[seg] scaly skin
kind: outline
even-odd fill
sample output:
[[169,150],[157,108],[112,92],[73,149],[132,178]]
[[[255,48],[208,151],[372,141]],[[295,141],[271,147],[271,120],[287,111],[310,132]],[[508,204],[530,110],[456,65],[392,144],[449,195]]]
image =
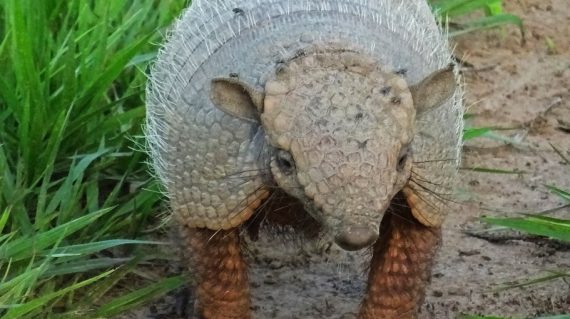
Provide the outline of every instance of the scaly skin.
[[[258,124],[240,120],[218,110],[209,99],[212,78],[231,76],[261,90],[281,62],[289,59],[303,49],[323,43],[341,43],[344,49],[362,53],[380,64],[386,72],[405,70],[401,75],[408,85],[415,84],[433,72],[448,65],[451,60],[446,38],[439,30],[425,0],[195,0],[174,27],[153,69],[147,96],[148,112],[147,136],[155,171],[165,186],[177,218],[182,224],[215,230],[231,228],[248,217],[238,213],[249,196],[266,182],[263,175],[269,167],[258,160],[267,154],[264,132]],[[417,118],[414,127],[417,133],[412,143],[415,162],[414,173],[427,183],[409,185],[436,209],[424,213],[426,222],[433,226],[441,224],[446,213],[441,203],[449,190],[459,160],[462,126],[460,93],[438,109]],[[317,180],[306,185],[312,194],[317,186]],[[360,163],[352,157],[346,172]],[[424,191],[425,186],[439,195]],[[362,103],[356,98],[352,104]]]
[[394,210],[385,216],[382,224],[381,237],[373,247],[373,257],[371,262],[367,288],[358,319],[416,319],[418,309],[424,296],[424,291],[430,275],[432,260],[441,238],[441,232],[439,227],[426,227],[414,219],[408,206],[400,198],[395,200]]
[[403,78],[390,72],[366,55],[329,45],[319,45],[304,51],[304,56],[287,61],[265,85],[265,99],[261,120],[270,144],[275,148],[289,152],[294,160],[295,170],[293,177],[281,173],[279,167],[271,166],[274,179],[281,188],[300,200],[314,217],[323,222],[331,233],[337,233],[349,225],[363,224],[378,229],[384,211],[392,198],[404,185],[409,175],[410,162],[405,162],[402,173],[396,169],[400,152],[412,141],[416,112],[408,86]]
[[249,290],[247,274],[247,267],[242,255],[240,238],[238,229],[234,229],[219,231],[214,231],[203,228],[195,228],[183,227],[181,231],[192,258],[194,272],[197,276],[198,284],[196,290],[197,302],[194,308],[195,316],[200,319],[243,319],[250,318],[250,307]]

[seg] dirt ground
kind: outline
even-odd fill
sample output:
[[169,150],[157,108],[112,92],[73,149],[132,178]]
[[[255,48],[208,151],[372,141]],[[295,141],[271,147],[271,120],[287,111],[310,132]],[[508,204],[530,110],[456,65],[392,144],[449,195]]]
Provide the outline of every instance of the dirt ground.
[[[523,18],[526,30],[526,44],[522,44],[520,33],[514,27],[464,36],[457,41],[456,55],[465,62],[463,72],[466,84],[466,102],[468,113],[477,115],[468,122],[473,126],[493,126],[510,129],[497,132],[504,139],[478,139],[466,144],[463,166],[467,168],[479,166],[521,171],[519,175],[499,175],[462,170],[462,184],[459,191],[462,203],[457,212],[450,214],[443,228],[443,245],[440,250],[420,318],[455,318],[462,313],[513,316],[531,318],[540,315],[570,313],[570,283],[559,280],[534,286],[498,292],[494,291],[500,284],[524,278],[543,276],[547,270],[570,270],[570,246],[514,233],[482,232],[483,239],[468,234],[486,229],[477,219],[483,215],[511,215],[517,212],[534,212],[561,206],[565,203],[546,189],[546,183],[570,190],[570,167],[565,166],[551,145],[556,146],[566,157],[570,157],[570,4],[567,0],[506,0],[506,10]],[[304,319],[339,318],[344,314],[356,311],[363,292],[365,278],[362,264],[370,257],[335,250],[323,255],[316,246],[284,245],[283,240],[271,240],[252,248],[256,258],[252,260],[251,275],[255,318]],[[167,296],[151,306],[140,309],[120,318],[170,318],[175,300],[174,296]],[[570,208],[556,210],[554,215],[570,217]]]

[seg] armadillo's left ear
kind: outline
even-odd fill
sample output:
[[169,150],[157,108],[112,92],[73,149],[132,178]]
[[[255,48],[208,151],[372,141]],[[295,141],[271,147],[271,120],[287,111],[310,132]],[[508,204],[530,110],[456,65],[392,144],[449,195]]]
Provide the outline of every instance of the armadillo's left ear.
[[436,71],[417,84],[410,87],[415,107],[418,114],[432,109],[442,104],[453,95],[457,87],[456,79],[453,70],[453,65],[449,65],[447,68]]
[[210,91],[210,99],[216,107],[222,111],[238,118],[252,122],[260,122],[259,116],[263,109],[264,93],[253,87],[234,78],[217,78],[212,80]]

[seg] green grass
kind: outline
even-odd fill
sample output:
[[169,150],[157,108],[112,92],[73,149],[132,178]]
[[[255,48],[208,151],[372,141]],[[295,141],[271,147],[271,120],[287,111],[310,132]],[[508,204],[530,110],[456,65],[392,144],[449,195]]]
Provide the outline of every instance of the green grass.
[[[449,26],[449,37],[455,37],[472,32],[507,25],[514,25],[518,27],[524,40],[524,28],[522,20],[517,16],[503,12],[503,0],[429,0],[430,4],[441,23]],[[476,15],[480,13],[483,15]]]
[[[542,211],[535,214],[521,214],[521,217],[483,217],[482,220],[489,224],[515,230],[533,235],[542,236],[554,240],[570,243],[570,219],[563,219],[546,216]],[[545,275],[538,278],[528,279],[513,283],[503,285],[502,290],[507,289],[522,287],[560,278],[566,279],[570,278],[570,269],[564,270],[556,270],[550,271]],[[567,206],[570,205],[570,190],[563,189],[552,185],[544,185],[545,188],[565,202]],[[556,147],[552,146],[555,152],[559,154],[562,161],[567,167],[570,173],[570,160],[564,157],[563,155]]]
[[[533,214],[524,213],[519,217],[483,217],[482,220],[487,223],[494,225],[516,230],[534,235],[543,236],[552,239],[570,243],[570,219],[562,219],[545,216],[543,212]],[[545,188],[565,202],[567,206],[570,205],[570,191],[553,185],[544,185]],[[566,158],[553,144],[552,149],[560,156],[562,162],[570,173],[570,160]]]
[[[132,138],[142,135],[141,126],[145,113],[143,97],[145,82],[144,71],[157,48],[151,43],[161,41],[160,28],[169,24],[184,5],[185,1],[115,1],[7,0],[0,2],[0,70],[0,182],[0,314],[5,318],[38,318],[50,313],[73,316],[85,312],[106,316],[127,308],[142,298],[155,295],[166,287],[171,289],[182,281],[178,278],[165,279],[138,294],[127,291],[122,303],[106,303],[105,294],[126,276],[134,276],[132,260],[138,255],[137,250],[127,247],[128,254],[120,254],[116,246],[155,245],[160,243],[130,239],[142,238],[157,212],[161,198],[154,181],[147,173],[144,152],[139,151]],[[138,263],[160,257],[146,254],[145,258],[137,258]],[[90,293],[82,288],[88,285]]]
[[[168,26],[186,4],[186,0],[91,1],[86,0],[2,0],[0,4],[0,192],[0,318],[92,318],[111,317],[180,286],[184,280],[178,276],[151,281],[140,267],[169,258],[155,253],[158,249],[141,250],[145,247],[164,244],[149,240],[159,219],[162,197],[154,180],[148,173],[145,153],[140,150],[144,109],[145,73]],[[450,30],[451,37],[508,22],[498,1],[476,2],[484,5],[469,7],[469,2],[455,1],[433,1],[435,12],[451,19],[482,9],[485,14],[464,24],[453,23]],[[473,138],[488,133],[480,130],[470,133]]]
[[[518,217],[484,217],[480,219],[485,222],[492,225],[497,226],[501,229],[510,229],[533,235],[546,237],[551,240],[556,240],[570,244],[570,219],[564,219],[545,216],[545,214],[553,210],[532,214],[525,213]],[[570,269],[551,269],[545,271],[545,273],[532,278],[524,278],[514,281],[501,284],[496,291],[521,288],[541,284],[547,283],[554,280],[566,280],[570,279]],[[552,185],[544,185],[545,188],[565,202],[566,206],[570,206],[570,190],[563,189]],[[553,150],[557,153],[570,172],[570,160],[564,156],[562,152],[552,145]],[[506,319],[502,317],[491,317],[466,315],[462,319]],[[537,318],[535,319],[570,319],[570,314]]]

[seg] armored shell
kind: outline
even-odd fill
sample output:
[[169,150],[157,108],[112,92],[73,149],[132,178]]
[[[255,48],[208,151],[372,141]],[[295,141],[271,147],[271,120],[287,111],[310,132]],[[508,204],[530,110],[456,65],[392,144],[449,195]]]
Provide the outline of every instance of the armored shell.
[[[386,74],[395,73],[403,79],[402,91],[452,62],[446,38],[436,24],[429,8],[424,0],[347,0],[341,1],[293,0],[196,0],[175,24],[153,68],[147,92],[147,133],[154,169],[165,187],[178,220],[189,227],[205,227],[215,230],[235,227],[251,216],[255,207],[269,195],[269,189],[265,187],[268,168],[263,155],[267,141],[279,131],[290,129],[286,120],[265,126],[256,121],[247,121],[223,112],[213,105],[210,92],[212,79],[219,77],[234,77],[270,94],[279,94],[279,83],[272,83],[280,65],[299,56],[317,44],[339,47],[348,52],[361,52],[379,65]],[[413,122],[415,135],[402,138],[410,139],[414,154],[413,175],[420,176],[423,182],[409,183],[403,190],[410,202],[415,202],[414,217],[427,226],[439,226],[446,214],[444,207],[450,194],[460,159],[462,116],[461,93],[459,88],[454,96],[438,108],[418,115]],[[395,77],[386,81],[399,81]]]

